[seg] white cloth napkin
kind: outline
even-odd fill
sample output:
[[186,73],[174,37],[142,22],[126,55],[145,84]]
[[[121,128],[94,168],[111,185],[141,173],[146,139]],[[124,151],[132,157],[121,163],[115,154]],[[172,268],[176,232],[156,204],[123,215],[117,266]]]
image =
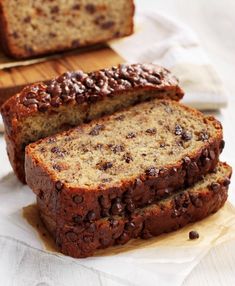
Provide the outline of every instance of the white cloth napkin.
[[210,109],[217,109],[226,106],[227,101],[226,96],[226,92],[218,75],[205,53],[202,49],[196,36],[189,28],[180,23],[175,21],[161,13],[144,11],[144,13],[139,13],[136,18],[136,25],[135,32],[132,36],[110,42],[109,45],[114,50],[128,62],[134,63],[138,62],[142,63],[151,62],[158,64],[170,69],[179,79],[182,86],[186,93],[183,102],[189,105],[202,110]]

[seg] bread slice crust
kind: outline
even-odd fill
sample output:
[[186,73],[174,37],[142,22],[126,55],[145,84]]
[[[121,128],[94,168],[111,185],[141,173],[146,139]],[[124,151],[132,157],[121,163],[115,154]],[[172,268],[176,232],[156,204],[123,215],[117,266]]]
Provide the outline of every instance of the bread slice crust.
[[183,227],[189,223],[201,220],[220,209],[224,204],[227,198],[228,187],[232,171],[231,167],[224,163],[219,163],[217,167],[216,173],[207,175],[199,182],[192,187],[182,191],[147,207],[142,209],[136,209],[135,212],[127,216],[114,216],[110,218],[104,218],[85,225],[67,224],[60,224],[54,220],[51,214],[51,210],[39,199],[38,204],[41,217],[45,225],[54,238],[61,252],[65,254],[76,258],[92,256],[97,249],[104,248],[115,245],[123,244],[127,243],[130,239],[139,238],[147,239],[161,234],[171,232]]
[[[141,104],[118,113],[98,119],[93,122],[48,138],[40,140],[27,146],[25,165],[27,184],[57,216],[64,220],[70,221],[79,219],[84,222],[119,213],[127,212],[131,213],[134,209],[148,205],[165,197],[183,187],[187,187],[197,182],[203,176],[215,168],[220,154],[224,146],[221,124],[212,117],[206,117],[198,111],[173,101],[161,100],[154,100],[150,102]],[[159,161],[162,155],[162,163],[156,163],[152,155],[145,157],[140,165],[140,171],[132,173],[132,169],[136,166],[135,160],[142,152],[138,150],[132,155],[134,161],[122,161],[120,167],[115,170],[121,174],[117,180],[113,182],[112,168],[99,168],[100,164],[93,163],[86,168],[94,168],[93,176],[95,182],[86,187],[90,180],[85,178],[87,172],[80,164],[79,169],[73,164],[81,155],[74,155],[71,160],[61,156],[63,152],[69,156],[71,144],[75,144],[75,153],[81,151],[80,144],[82,136],[92,141],[88,144],[82,144],[89,148],[89,144],[92,146],[93,157],[99,161],[99,156],[109,157],[114,156],[113,163],[118,162],[124,158],[119,153],[115,154],[115,150],[109,142],[111,135],[107,135],[104,140],[114,153],[105,154],[106,150],[93,149],[93,144],[97,146],[95,142],[101,142],[102,137],[92,135],[93,126],[103,126],[107,129],[112,128],[107,124],[120,124],[114,121],[124,115],[130,127],[135,125],[136,116],[144,117],[144,111],[150,121],[148,111],[164,110],[170,119],[169,109],[178,110],[187,116],[191,116],[194,120],[198,119],[200,124],[210,127],[213,132],[206,140],[199,135],[195,135],[192,140],[197,145],[188,151],[185,147],[179,147],[181,151],[176,151],[175,155],[171,154],[171,145],[163,154],[158,156]],[[141,131],[139,138],[150,136],[145,140],[153,140],[147,145],[147,149],[153,143],[155,147],[155,136],[160,136],[162,131],[153,135]],[[128,147],[127,153],[134,148],[135,142],[124,139]],[[111,134],[115,138],[120,130],[118,125],[115,131],[111,130]],[[166,117],[165,113],[158,119],[154,113],[152,117],[159,120]],[[129,168],[130,175],[126,176],[125,168]],[[149,122],[144,121],[145,129],[149,127]],[[156,146],[153,152],[158,152],[161,148]],[[106,182],[102,182],[102,175],[105,175]],[[178,135],[171,134],[178,141]],[[172,126],[179,123],[171,121]],[[82,186],[83,178],[87,179]],[[140,149],[141,140],[137,145]],[[104,130],[98,135],[102,136]],[[64,151],[60,153],[63,145]],[[167,132],[172,133],[172,128]],[[86,159],[82,164],[87,164]],[[171,156],[177,156],[173,160]],[[148,167],[151,163],[156,164]]]

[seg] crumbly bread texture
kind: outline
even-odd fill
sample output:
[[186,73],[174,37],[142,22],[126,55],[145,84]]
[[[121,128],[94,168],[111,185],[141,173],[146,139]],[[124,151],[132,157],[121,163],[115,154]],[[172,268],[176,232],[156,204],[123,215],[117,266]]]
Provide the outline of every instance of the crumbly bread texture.
[[111,39],[129,35],[133,33],[133,23],[134,7],[133,0],[120,0],[116,1],[108,0],[71,0],[67,1],[61,0],[41,0],[37,1],[27,0],[0,0],[0,28],[3,47],[8,54],[16,58],[27,58],[44,54],[72,49],[104,42]]
[[127,212],[133,212],[135,208],[142,207],[167,196],[180,188],[189,186],[196,182],[204,175],[214,169],[218,161],[218,157],[224,146],[221,124],[212,117],[206,117],[198,111],[173,101],[154,99],[148,102],[140,104],[123,111],[93,121],[71,130],[38,141],[27,146],[25,165],[27,184],[50,208],[59,217],[68,221],[72,220],[81,222],[88,221],[111,215],[115,215]]
[[79,223],[63,224],[61,225],[55,222],[51,215],[51,211],[39,198],[38,203],[40,211],[41,217],[46,226],[53,236],[61,252],[67,255],[75,257],[85,257],[93,255],[98,248],[105,248],[114,245],[127,243],[130,239],[140,237],[146,239],[164,233],[174,231],[186,225],[186,224],[200,220],[215,212],[224,205],[227,198],[227,192],[232,170],[229,166],[223,163],[219,163],[214,173],[208,174],[199,182],[192,187],[180,192],[147,207],[135,210],[132,214],[124,216],[117,215],[109,218],[105,218],[89,223],[81,225]]
[[65,130],[106,114],[110,114],[116,111],[143,101],[153,98],[179,100],[183,97],[183,92],[178,84],[178,80],[167,70],[159,66],[151,64],[135,64],[133,65],[122,65],[108,69],[87,73],[80,71],[64,74],[46,84],[40,83],[26,87],[22,92],[11,98],[2,106],[1,111],[5,127],[5,136],[7,144],[7,149],[10,161],[16,174],[21,181],[25,183],[24,160],[24,150],[26,145],[39,139],[47,137],[60,131]]

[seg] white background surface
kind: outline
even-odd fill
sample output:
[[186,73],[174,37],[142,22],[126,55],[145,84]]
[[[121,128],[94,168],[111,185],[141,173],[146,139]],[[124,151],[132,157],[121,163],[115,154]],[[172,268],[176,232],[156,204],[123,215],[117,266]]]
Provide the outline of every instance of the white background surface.
[[[224,134],[226,145],[225,149],[222,155],[222,160],[229,162],[235,170],[235,98],[234,94],[235,86],[235,1],[231,0],[140,0],[136,0],[142,7],[154,10],[161,10],[187,24],[196,32],[201,42],[202,46],[206,51],[228,90],[229,94],[229,103],[228,108],[224,109],[217,116],[221,121],[224,127]],[[235,261],[235,242],[231,242],[225,245],[222,245],[212,250],[192,272],[183,285],[199,285],[201,286],[208,285],[218,286],[223,285],[235,285],[235,273],[234,269]],[[230,199],[235,205],[235,183],[233,178],[230,188]]]
[[[216,115],[223,123],[226,146],[221,159],[228,162],[235,168],[235,130],[235,99],[233,93],[235,86],[235,1],[231,0],[140,0],[136,0],[140,7],[156,10],[161,10],[187,24],[197,33],[203,47],[206,51],[222,79],[228,90],[229,94],[229,106]],[[234,269],[235,261],[235,242],[231,242],[224,245],[220,246],[212,250],[192,272],[183,285],[211,285],[215,286],[220,285],[235,285],[235,273]],[[235,205],[235,183],[233,179],[230,189],[230,199]],[[0,171],[1,175],[8,173],[11,166],[0,164]],[[3,141],[1,137],[0,142],[0,159],[6,156]],[[106,282],[102,285],[114,285]],[[0,286],[2,285],[0,278]]]

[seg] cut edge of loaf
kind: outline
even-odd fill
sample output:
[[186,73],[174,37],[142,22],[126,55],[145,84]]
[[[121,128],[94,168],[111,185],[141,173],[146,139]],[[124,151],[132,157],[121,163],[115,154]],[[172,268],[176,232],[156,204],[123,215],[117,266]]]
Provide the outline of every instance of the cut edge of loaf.
[[4,6],[4,0],[0,0],[0,33],[1,45],[3,50],[7,55],[16,59],[26,59],[39,56],[48,55],[57,52],[62,52],[85,47],[95,46],[117,38],[124,37],[131,35],[134,31],[134,20],[135,6],[133,0],[128,0],[130,3],[130,16],[128,20],[128,25],[126,24],[125,31],[120,32],[120,31],[113,34],[109,36],[104,39],[97,40],[93,39],[89,41],[86,40],[82,45],[79,41],[74,40],[74,44],[65,44],[63,41],[63,45],[59,44],[53,48],[45,48],[42,50],[34,50],[27,47],[23,48],[16,44],[16,41],[12,38],[11,31],[9,27],[10,26],[7,19],[7,12]]
[[203,180],[209,183],[205,186],[200,186],[201,182],[199,182],[193,186],[159,202],[142,209],[137,209],[135,213],[129,216],[115,216],[111,218],[100,219],[83,227],[80,227],[73,224],[64,224],[58,225],[51,216],[51,210],[43,205],[38,204],[41,218],[47,228],[55,240],[57,245],[62,253],[77,258],[81,258],[91,256],[99,249],[106,248],[110,246],[126,244],[130,240],[134,238],[142,238],[147,239],[165,233],[171,232],[183,227],[189,223],[195,222],[203,219],[213,213],[217,212],[224,204],[227,199],[228,186],[230,182],[230,178],[232,173],[232,168],[225,163],[218,163],[218,168],[223,170],[218,174],[218,178],[212,180],[213,174],[208,174]]

